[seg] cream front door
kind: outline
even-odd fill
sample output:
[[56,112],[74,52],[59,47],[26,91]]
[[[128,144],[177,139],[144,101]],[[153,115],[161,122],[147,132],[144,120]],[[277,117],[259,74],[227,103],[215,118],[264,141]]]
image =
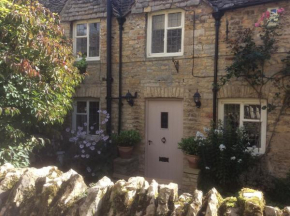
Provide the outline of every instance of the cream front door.
[[147,139],[146,146],[146,177],[152,178],[170,180],[176,183],[181,183],[183,170],[183,155],[180,149],[178,149],[178,143],[181,139],[183,135],[183,105],[181,100],[147,100],[147,122],[146,129],[147,133],[146,135]]

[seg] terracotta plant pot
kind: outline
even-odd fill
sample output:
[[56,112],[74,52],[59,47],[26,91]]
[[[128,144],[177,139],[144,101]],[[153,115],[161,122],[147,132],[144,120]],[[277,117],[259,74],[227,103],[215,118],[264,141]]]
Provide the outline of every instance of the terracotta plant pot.
[[133,147],[134,146],[128,147],[126,147],[118,146],[120,157],[124,159],[128,159],[132,157]]
[[199,167],[199,165],[200,157],[195,155],[191,155],[185,154],[186,157],[188,161],[190,167],[194,169],[198,169]]

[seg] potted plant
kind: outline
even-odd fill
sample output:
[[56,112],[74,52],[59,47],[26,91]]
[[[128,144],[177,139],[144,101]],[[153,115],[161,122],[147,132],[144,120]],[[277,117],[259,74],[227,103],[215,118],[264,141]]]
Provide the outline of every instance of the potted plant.
[[87,56],[83,55],[81,60],[74,62],[74,66],[78,68],[80,73],[81,74],[86,73],[87,65],[86,57]]
[[113,141],[117,146],[119,151],[120,157],[126,159],[131,158],[134,146],[138,144],[141,140],[141,137],[138,131],[134,130],[124,130],[126,131],[121,131],[119,135],[113,135]]
[[200,168],[199,167],[199,165],[200,157],[198,156],[199,150],[199,148],[201,144],[202,140],[193,136],[192,137],[184,138],[178,144],[178,148],[182,150],[184,152],[185,156],[187,159],[190,167],[196,169]]

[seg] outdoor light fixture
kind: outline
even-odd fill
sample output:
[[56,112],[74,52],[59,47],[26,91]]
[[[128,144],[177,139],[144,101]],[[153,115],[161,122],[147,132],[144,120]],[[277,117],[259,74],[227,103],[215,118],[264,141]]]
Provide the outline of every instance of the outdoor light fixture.
[[134,104],[134,100],[133,99],[137,98],[137,92],[135,92],[134,96],[131,94],[129,90],[128,89],[128,93],[124,96],[126,97],[124,97],[130,106],[133,106]]
[[201,103],[200,98],[201,100],[201,96],[198,91],[199,90],[197,90],[193,97],[194,99],[195,104],[196,102],[196,107],[199,108],[201,107]]

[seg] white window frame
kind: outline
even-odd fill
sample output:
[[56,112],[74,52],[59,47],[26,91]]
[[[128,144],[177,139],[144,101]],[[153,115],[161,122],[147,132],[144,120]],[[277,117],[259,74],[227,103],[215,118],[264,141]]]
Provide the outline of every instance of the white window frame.
[[[182,56],[184,53],[184,30],[185,14],[184,10],[178,9],[174,9],[176,10],[168,10],[151,13],[150,13],[148,17],[147,36],[147,57],[163,57]],[[152,43],[152,24],[153,16],[157,16],[155,15],[165,15],[165,21],[164,26],[165,24],[164,31],[164,52],[162,53],[152,53],[151,47]],[[181,50],[180,52],[172,53],[167,53],[167,30],[174,29],[179,29],[181,28],[182,29],[181,44]],[[168,27],[168,14],[172,14],[170,13],[181,13],[181,26],[177,27]]]
[[[277,12],[279,8],[277,7],[273,7],[273,8],[269,8],[266,10],[270,12],[270,19],[271,17],[271,12],[274,8],[276,10],[276,13],[278,17],[278,12]],[[269,22],[267,26],[268,27],[273,27],[277,25],[279,23],[277,22]]]
[[[79,99],[75,99],[73,103],[73,107],[72,122],[72,128],[75,130],[77,130],[76,125],[76,116],[79,115],[86,115],[87,117],[87,124],[88,122],[87,131],[87,135],[96,135],[94,134],[89,134],[89,106],[90,102],[98,102],[99,104],[99,110],[101,110],[100,104],[100,100],[96,99],[78,98]],[[77,113],[77,102],[86,102],[87,112],[88,113]],[[101,116],[99,113],[99,128],[95,128],[95,130],[100,130],[101,124]]]
[[[91,23],[99,23],[99,25],[101,24],[100,19],[95,19],[91,20],[86,20],[78,21],[73,24],[73,52],[77,55],[76,50],[76,44],[77,38],[87,38],[87,54],[89,54],[89,30],[90,32],[89,25]],[[86,24],[87,26],[87,35],[85,36],[77,36],[77,25],[80,24]],[[87,56],[86,59],[88,61],[93,61],[100,60],[101,50],[101,29],[100,27],[99,45],[99,56],[95,57],[91,57]],[[78,56],[77,56],[77,60],[79,60],[82,58]]]
[[[262,100],[256,99],[219,99],[218,108],[218,112],[219,120],[223,121],[224,119],[224,105],[227,104],[240,104],[240,127],[244,126],[243,125],[243,122],[260,122],[261,124],[261,138],[260,136],[261,142],[261,147],[259,148],[250,148],[248,149],[253,149],[256,154],[264,154],[266,149],[266,138],[267,128],[266,130],[267,124],[267,109],[263,110],[262,108],[263,106],[267,106],[267,101],[263,99]],[[261,105],[261,114],[260,119],[244,119],[244,105],[245,105],[248,104],[257,105],[257,104]]]

